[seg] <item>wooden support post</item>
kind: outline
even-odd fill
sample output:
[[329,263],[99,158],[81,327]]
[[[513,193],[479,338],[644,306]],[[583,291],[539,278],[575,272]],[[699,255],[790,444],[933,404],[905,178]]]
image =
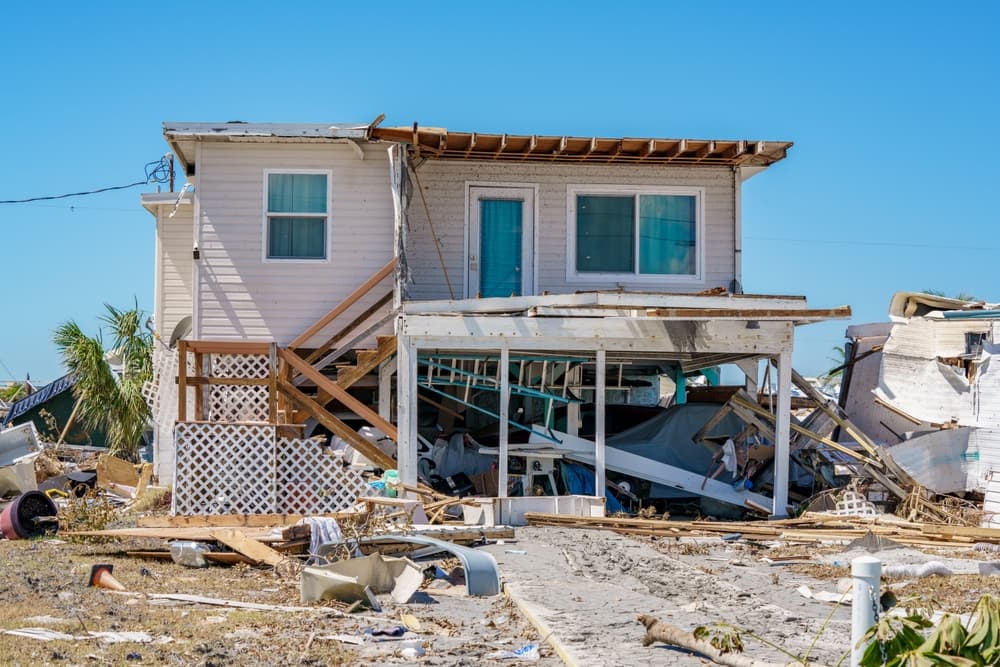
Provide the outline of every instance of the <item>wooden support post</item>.
[[778,387],[775,434],[774,483],[772,517],[781,518],[787,517],[790,451],[791,395],[791,380],[792,376],[791,349],[780,353],[777,362]]
[[390,360],[381,362],[378,371],[378,412],[380,417],[387,421],[391,421],[391,396],[392,376],[395,371],[395,364]]
[[278,406],[277,408],[278,388],[277,349],[276,343],[271,342],[268,361],[268,369],[269,393],[268,397],[269,421],[272,424],[277,424]]
[[[567,403],[566,410],[567,419],[566,424],[566,431],[569,435],[578,436],[581,422],[580,417],[580,404],[576,402]],[[568,373],[571,377],[574,390],[582,384],[582,365],[578,365]]]
[[181,339],[178,344],[178,421],[182,422],[187,421],[187,341]]
[[595,497],[605,497],[606,479],[605,448],[606,396],[606,351],[601,349],[596,352],[595,416]]
[[[504,342],[500,352],[499,370],[500,382],[499,409],[499,459],[498,496],[502,498],[508,497],[508,463],[509,441],[509,403],[510,393],[509,370],[509,350]],[[530,479],[530,471],[526,471],[526,479]],[[526,488],[523,493],[527,492]]]
[[[205,421],[204,401],[205,395],[203,383],[197,383],[195,386],[195,421]],[[198,376],[203,378],[209,376],[205,368],[205,355],[197,350],[194,354],[196,372]]]
[[385,469],[390,469],[397,464],[392,458],[383,452],[376,446],[327,411],[323,407],[307,396],[293,384],[288,382],[282,382],[279,386],[289,396],[306,410],[320,423],[327,428],[334,434],[346,441],[356,450],[376,465]]
[[317,388],[326,392],[339,401],[347,408],[363,419],[383,432],[391,439],[398,442],[398,436],[396,427],[379,417],[377,413],[338,385],[311,366],[295,352],[286,349],[278,352],[281,357],[297,371],[316,384]]
[[397,463],[400,480],[403,484],[417,486],[418,441],[417,398],[418,394],[417,377],[417,348],[408,338],[400,338],[398,342],[397,357]]

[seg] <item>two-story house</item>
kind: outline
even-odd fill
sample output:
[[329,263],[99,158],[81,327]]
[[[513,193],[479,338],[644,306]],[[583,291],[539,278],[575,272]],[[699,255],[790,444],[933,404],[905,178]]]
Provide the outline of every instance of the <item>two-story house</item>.
[[[583,137],[490,134],[418,127],[392,128],[371,124],[329,125],[225,123],[164,123],[163,134],[187,177],[188,191],[143,195],[143,205],[156,217],[155,322],[164,346],[181,339],[180,401],[172,398],[169,377],[159,383],[158,419],[157,470],[162,480],[184,467],[174,422],[265,422],[275,426],[275,436],[301,425],[301,438],[317,423],[386,468],[396,462],[404,483],[419,480],[423,411],[436,410],[450,420],[475,412],[494,421],[500,496],[506,495],[512,432],[559,446],[554,413],[565,408],[564,432],[577,433],[581,395],[593,398],[596,421],[589,454],[574,457],[595,465],[598,489],[603,489],[605,468],[631,474],[647,462],[618,462],[605,446],[604,411],[609,389],[627,393],[626,373],[650,368],[675,380],[678,401],[683,401],[685,375],[730,362],[745,370],[748,386],[756,386],[760,359],[773,359],[778,370],[773,499],[756,494],[751,501],[784,515],[787,502],[790,364],[795,324],[844,316],[848,310],[809,311],[802,297],[745,295],[742,287],[741,194],[743,182],[786,156],[789,142]],[[653,473],[661,482],[742,505],[744,491],[673,465]],[[378,429],[397,446],[376,448],[344,424],[352,414]],[[265,360],[241,386],[225,350]],[[511,396],[537,401],[538,411],[510,413]],[[257,402],[254,410],[240,412],[239,401]]]

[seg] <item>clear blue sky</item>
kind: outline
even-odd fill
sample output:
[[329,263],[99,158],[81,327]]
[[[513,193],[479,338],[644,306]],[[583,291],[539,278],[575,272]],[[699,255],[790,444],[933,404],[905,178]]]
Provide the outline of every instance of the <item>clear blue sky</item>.
[[[0,30],[0,52],[4,66],[0,130],[0,200],[84,190],[141,180],[143,164],[166,152],[160,126],[162,120],[367,121],[385,111],[388,123],[446,126],[452,129],[520,133],[792,140],[796,144],[787,159],[745,184],[743,205],[745,290],[754,292],[805,294],[814,308],[851,304],[855,322],[883,321],[893,291],[932,288],[1000,300],[996,256],[997,122],[1000,117],[1000,3],[630,3],[292,3],[276,11],[274,3],[15,3],[5,8]],[[60,202],[0,206],[0,265],[4,279],[0,359],[14,376],[48,381],[62,372],[50,335],[55,326],[71,317],[93,331],[103,302],[152,308],[153,218],[140,207],[138,189]],[[799,328],[795,364],[807,375],[829,368],[828,350],[842,342],[844,321]]]

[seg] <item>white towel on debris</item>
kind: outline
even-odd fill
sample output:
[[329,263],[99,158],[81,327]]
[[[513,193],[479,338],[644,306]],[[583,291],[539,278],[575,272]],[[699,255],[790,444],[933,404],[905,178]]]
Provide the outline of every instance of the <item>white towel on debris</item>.
[[333,542],[340,542],[342,539],[342,534],[336,519],[329,517],[304,517],[301,522],[311,527],[309,552],[311,556],[318,556],[321,545]]

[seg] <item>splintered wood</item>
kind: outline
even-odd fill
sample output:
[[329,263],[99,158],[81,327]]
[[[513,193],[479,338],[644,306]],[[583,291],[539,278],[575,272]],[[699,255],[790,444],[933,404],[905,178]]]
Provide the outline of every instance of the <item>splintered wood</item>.
[[751,539],[810,543],[853,540],[872,533],[906,545],[919,546],[969,546],[978,542],[1000,544],[1000,529],[915,523],[889,515],[871,519],[814,513],[807,513],[799,518],[763,522],[681,521],[609,517],[603,518],[590,518],[538,513],[526,513],[525,518],[530,525],[570,527],[613,531],[622,534],[661,537],[688,537],[739,534]]

